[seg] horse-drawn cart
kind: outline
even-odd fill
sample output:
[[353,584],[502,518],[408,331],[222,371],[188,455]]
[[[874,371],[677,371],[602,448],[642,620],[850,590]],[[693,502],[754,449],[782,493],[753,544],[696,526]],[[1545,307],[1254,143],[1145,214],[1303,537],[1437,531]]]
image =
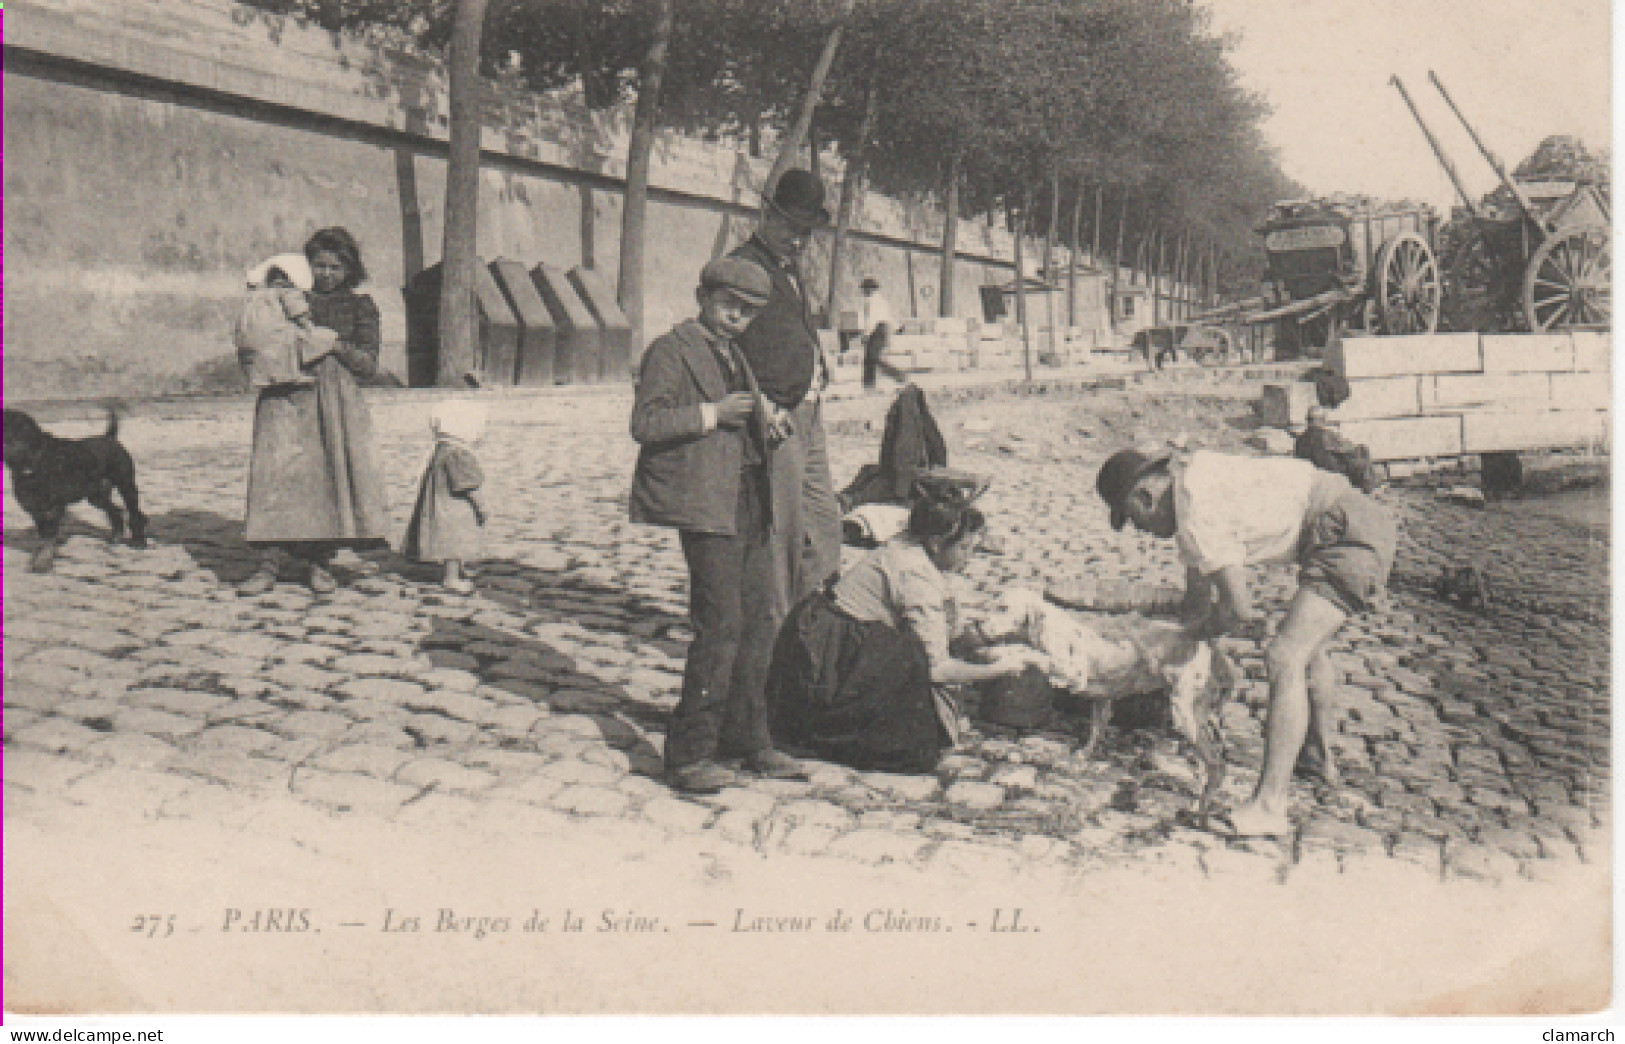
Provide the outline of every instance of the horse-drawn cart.
[[1325,346],[1334,326],[1371,334],[1432,333],[1440,318],[1443,279],[1431,242],[1437,219],[1430,206],[1412,203],[1388,204],[1366,198],[1341,196],[1277,203],[1258,230],[1267,256],[1262,295],[1201,315],[1195,319],[1275,324],[1277,350],[1288,356]]
[[1522,177],[1510,175],[1469,124],[1435,74],[1428,76],[1501,181],[1501,190],[1475,203],[1397,76],[1392,78],[1462,200],[1462,218],[1443,229],[1440,246],[1445,255],[1447,325],[1455,329],[1488,332],[1523,331],[1600,330],[1611,329],[1611,210],[1605,186],[1587,177]]

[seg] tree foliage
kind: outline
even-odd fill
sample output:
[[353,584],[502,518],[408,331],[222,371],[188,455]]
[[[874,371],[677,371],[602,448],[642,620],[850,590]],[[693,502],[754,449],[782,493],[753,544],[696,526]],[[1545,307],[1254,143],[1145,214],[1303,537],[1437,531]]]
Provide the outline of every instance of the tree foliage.
[[[750,141],[785,128],[795,119],[821,48],[838,21],[845,32],[816,117],[818,136],[845,157],[861,156],[869,184],[904,197],[945,196],[948,171],[959,172],[963,214],[1049,213],[1053,202],[1068,215],[1080,193],[1092,224],[1094,193],[1104,192],[1102,245],[1115,244],[1117,215],[1128,197],[1124,239],[1130,250],[1160,230],[1172,242],[1184,233],[1194,256],[1216,255],[1223,283],[1250,279],[1258,254],[1251,229],[1273,200],[1295,194],[1258,130],[1266,106],[1240,84],[1228,57],[1232,42],[1212,32],[1205,9],[1185,0],[673,0],[674,23],[658,105],[659,125]],[[658,0],[493,0],[482,53],[485,71],[542,91],[578,83],[589,106],[600,109],[632,101],[638,95],[639,65],[649,50]],[[333,30],[363,29],[430,52],[446,47],[455,9],[454,0],[250,0],[256,7],[301,16]],[[871,84],[877,91],[868,142],[858,142]]]

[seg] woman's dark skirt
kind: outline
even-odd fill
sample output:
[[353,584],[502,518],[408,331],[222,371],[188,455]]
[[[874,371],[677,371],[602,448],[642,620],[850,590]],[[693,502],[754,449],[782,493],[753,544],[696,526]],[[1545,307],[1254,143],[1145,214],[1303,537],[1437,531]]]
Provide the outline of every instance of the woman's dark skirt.
[[803,751],[819,758],[867,770],[923,772],[932,770],[951,741],[937,713],[926,650],[918,640],[886,624],[853,619],[836,608],[826,590],[811,594],[793,609],[779,633],[766,690],[770,728],[776,746]]

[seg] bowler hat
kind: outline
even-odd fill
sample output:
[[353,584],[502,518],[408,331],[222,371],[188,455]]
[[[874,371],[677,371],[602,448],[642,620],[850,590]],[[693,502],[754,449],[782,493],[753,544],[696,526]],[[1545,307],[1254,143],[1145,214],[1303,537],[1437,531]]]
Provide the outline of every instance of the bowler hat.
[[809,171],[797,168],[784,171],[775,185],[770,202],[771,206],[794,223],[805,228],[813,228],[829,225],[831,218],[829,212],[825,207],[825,190],[822,182]]
[[1167,452],[1150,454],[1132,448],[1117,451],[1103,464],[1097,476],[1097,491],[1110,508],[1110,521],[1114,530],[1121,530],[1126,520],[1125,502],[1140,477],[1165,464],[1172,458]]
[[703,268],[700,279],[700,285],[704,290],[721,289],[728,290],[747,303],[759,307],[765,306],[771,298],[772,290],[771,276],[760,265],[746,259],[726,256],[711,261]]
[[880,289],[880,284],[874,277],[865,277],[860,284],[860,289],[865,290]]

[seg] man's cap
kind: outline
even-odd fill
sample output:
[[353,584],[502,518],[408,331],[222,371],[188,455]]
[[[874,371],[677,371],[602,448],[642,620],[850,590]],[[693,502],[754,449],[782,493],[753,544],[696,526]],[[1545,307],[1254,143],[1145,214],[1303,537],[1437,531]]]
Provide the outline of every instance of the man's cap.
[[860,284],[860,290],[880,289],[880,283],[873,277],[865,277]]
[[765,306],[771,298],[772,290],[771,276],[760,265],[746,259],[726,256],[711,261],[703,268],[700,279],[700,285],[704,290],[726,289],[748,303],[760,307]]
[[825,190],[822,182],[809,171],[797,167],[784,172],[776,183],[770,202],[771,206],[795,224],[808,229],[826,226],[831,222],[830,212],[825,208]]
[[1133,448],[1116,451],[1102,466],[1097,476],[1097,491],[1110,509],[1110,521],[1114,530],[1121,530],[1126,521],[1126,501],[1136,482],[1145,474],[1167,463],[1172,455],[1166,452],[1148,453]]

